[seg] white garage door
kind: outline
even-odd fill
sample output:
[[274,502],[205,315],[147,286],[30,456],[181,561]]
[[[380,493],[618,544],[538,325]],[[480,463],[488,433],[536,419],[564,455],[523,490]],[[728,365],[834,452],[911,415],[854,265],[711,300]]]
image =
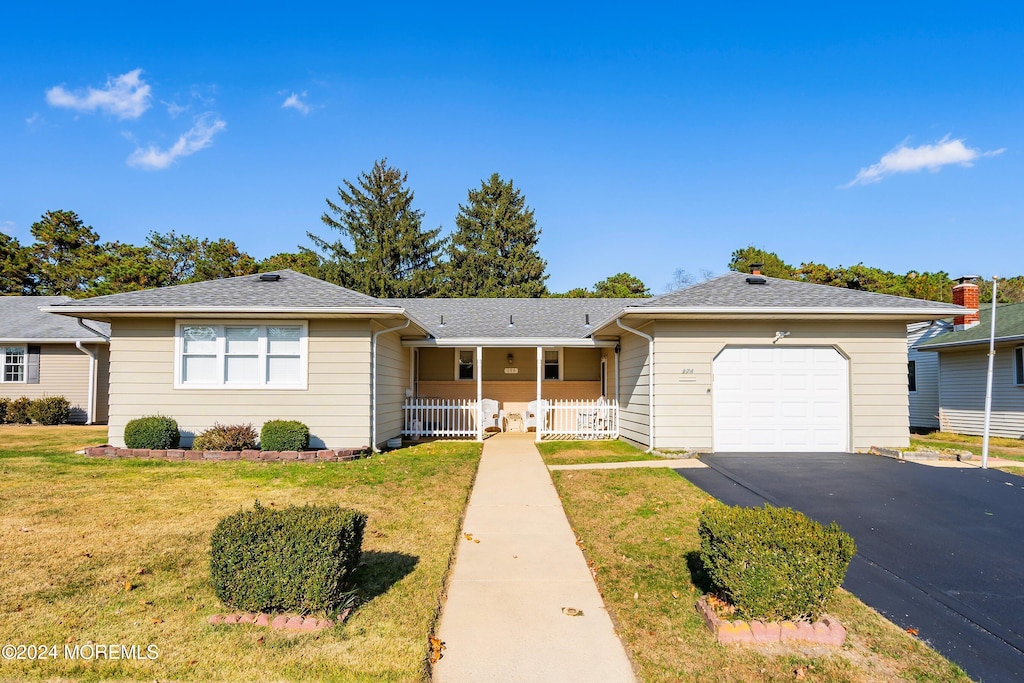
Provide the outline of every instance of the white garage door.
[[716,452],[805,452],[820,451],[839,452],[848,450],[849,418],[848,360],[833,348],[770,347],[725,348],[714,361],[714,445]]

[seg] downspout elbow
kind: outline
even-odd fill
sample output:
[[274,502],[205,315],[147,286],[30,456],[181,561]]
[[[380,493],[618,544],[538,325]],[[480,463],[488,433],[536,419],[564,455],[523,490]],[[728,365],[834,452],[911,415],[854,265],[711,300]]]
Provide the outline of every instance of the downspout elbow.
[[373,452],[380,452],[376,442],[377,431],[376,427],[377,415],[377,392],[376,388],[377,366],[377,341],[379,336],[404,329],[410,326],[411,320],[407,319],[404,324],[376,331],[371,336],[371,398],[370,407],[371,411],[370,416],[370,447]]

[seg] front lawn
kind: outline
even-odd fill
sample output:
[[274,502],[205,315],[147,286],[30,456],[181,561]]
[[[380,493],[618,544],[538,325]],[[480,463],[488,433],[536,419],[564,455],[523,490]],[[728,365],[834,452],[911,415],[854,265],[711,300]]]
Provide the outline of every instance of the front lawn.
[[850,594],[842,590],[832,611],[850,631],[846,645],[835,650],[822,646],[718,646],[693,607],[699,595],[687,563],[699,549],[697,518],[701,508],[716,501],[669,469],[553,471],[554,482],[619,633],[645,682],[704,681],[810,681],[835,682],[911,680],[918,681],[967,681],[966,675],[956,666],[879,615]]
[[[71,645],[92,643],[156,646],[160,657],[151,661],[2,661],[1,679],[154,680],[207,680],[420,681],[426,676],[427,638],[434,628],[444,581],[479,458],[479,443],[436,442],[349,463],[301,464],[233,462],[206,463],[92,459],[68,453],[69,449],[104,441],[103,435],[73,427],[53,428],[0,426],[0,631],[0,643]],[[252,506],[255,499],[265,506],[337,503],[368,514],[362,567],[357,571],[357,590],[363,601],[344,625],[310,635],[248,626],[209,626],[207,616],[228,611],[214,596],[209,580],[209,538],[214,525],[225,515]]]
[[624,441],[618,440],[609,440],[605,441],[542,441],[537,445],[546,465],[588,464],[592,463],[621,462],[655,460],[658,456],[651,455]]
[[[977,455],[981,454],[983,440],[981,436],[967,435],[939,431],[921,435],[911,434],[911,447],[918,450],[939,449],[965,450]],[[989,456],[1024,461],[1024,441],[1018,439],[991,437],[989,447]]]

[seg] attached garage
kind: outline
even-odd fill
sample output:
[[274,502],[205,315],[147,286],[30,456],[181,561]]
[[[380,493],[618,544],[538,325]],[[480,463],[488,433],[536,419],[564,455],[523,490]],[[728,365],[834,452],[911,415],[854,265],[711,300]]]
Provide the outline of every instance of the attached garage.
[[833,347],[747,346],[725,348],[713,361],[713,404],[714,448],[715,452],[842,452],[850,450],[849,361]]

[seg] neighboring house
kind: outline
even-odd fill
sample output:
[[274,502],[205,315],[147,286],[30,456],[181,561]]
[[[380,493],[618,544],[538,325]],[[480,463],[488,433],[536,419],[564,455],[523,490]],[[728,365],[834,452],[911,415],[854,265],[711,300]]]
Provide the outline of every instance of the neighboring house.
[[907,329],[909,406],[910,428],[918,430],[936,430],[940,428],[939,417],[939,360],[936,353],[918,351],[915,345],[925,342],[953,329],[952,320],[945,319],[908,324]]
[[908,416],[906,324],[955,316],[963,307],[735,273],[653,299],[376,299],[287,270],[69,302],[49,307],[52,312],[107,321],[111,324],[110,441],[121,446],[124,426],[130,418],[159,413],[177,418],[187,446],[193,434],[216,423],[262,422],[278,418],[303,420],[310,427],[314,445],[338,447],[378,446],[399,435],[482,438],[481,400],[496,400],[509,427],[528,407],[536,411],[537,438],[623,438],[649,447],[711,451],[845,451],[908,444]]
[[[919,355],[930,353],[937,357],[938,369],[939,405],[938,412],[940,427],[943,431],[977,435],[983,434],[985,400],[992,307],[981,307],[978,314],[959,316],[954,321],[955,329],[917,344]],[[1024,438],[1024,304],[997,305],[991,420],[991,435],[1013,438]],[[968,287],[978,288],[972,283],[966,283]]]
[[0,397],[15,399],[21,397],[33,399],[45,396],[63,396],[71,403],[71,423],[101,423],[107,420],[107,391],[108,383],[107,360],[109,325],[90,320],[80,324],[74,319],[41,311],[40,307],[57,305],[71,300],[66,297],[0,296],[0,347],[3,365],[0,375]]

